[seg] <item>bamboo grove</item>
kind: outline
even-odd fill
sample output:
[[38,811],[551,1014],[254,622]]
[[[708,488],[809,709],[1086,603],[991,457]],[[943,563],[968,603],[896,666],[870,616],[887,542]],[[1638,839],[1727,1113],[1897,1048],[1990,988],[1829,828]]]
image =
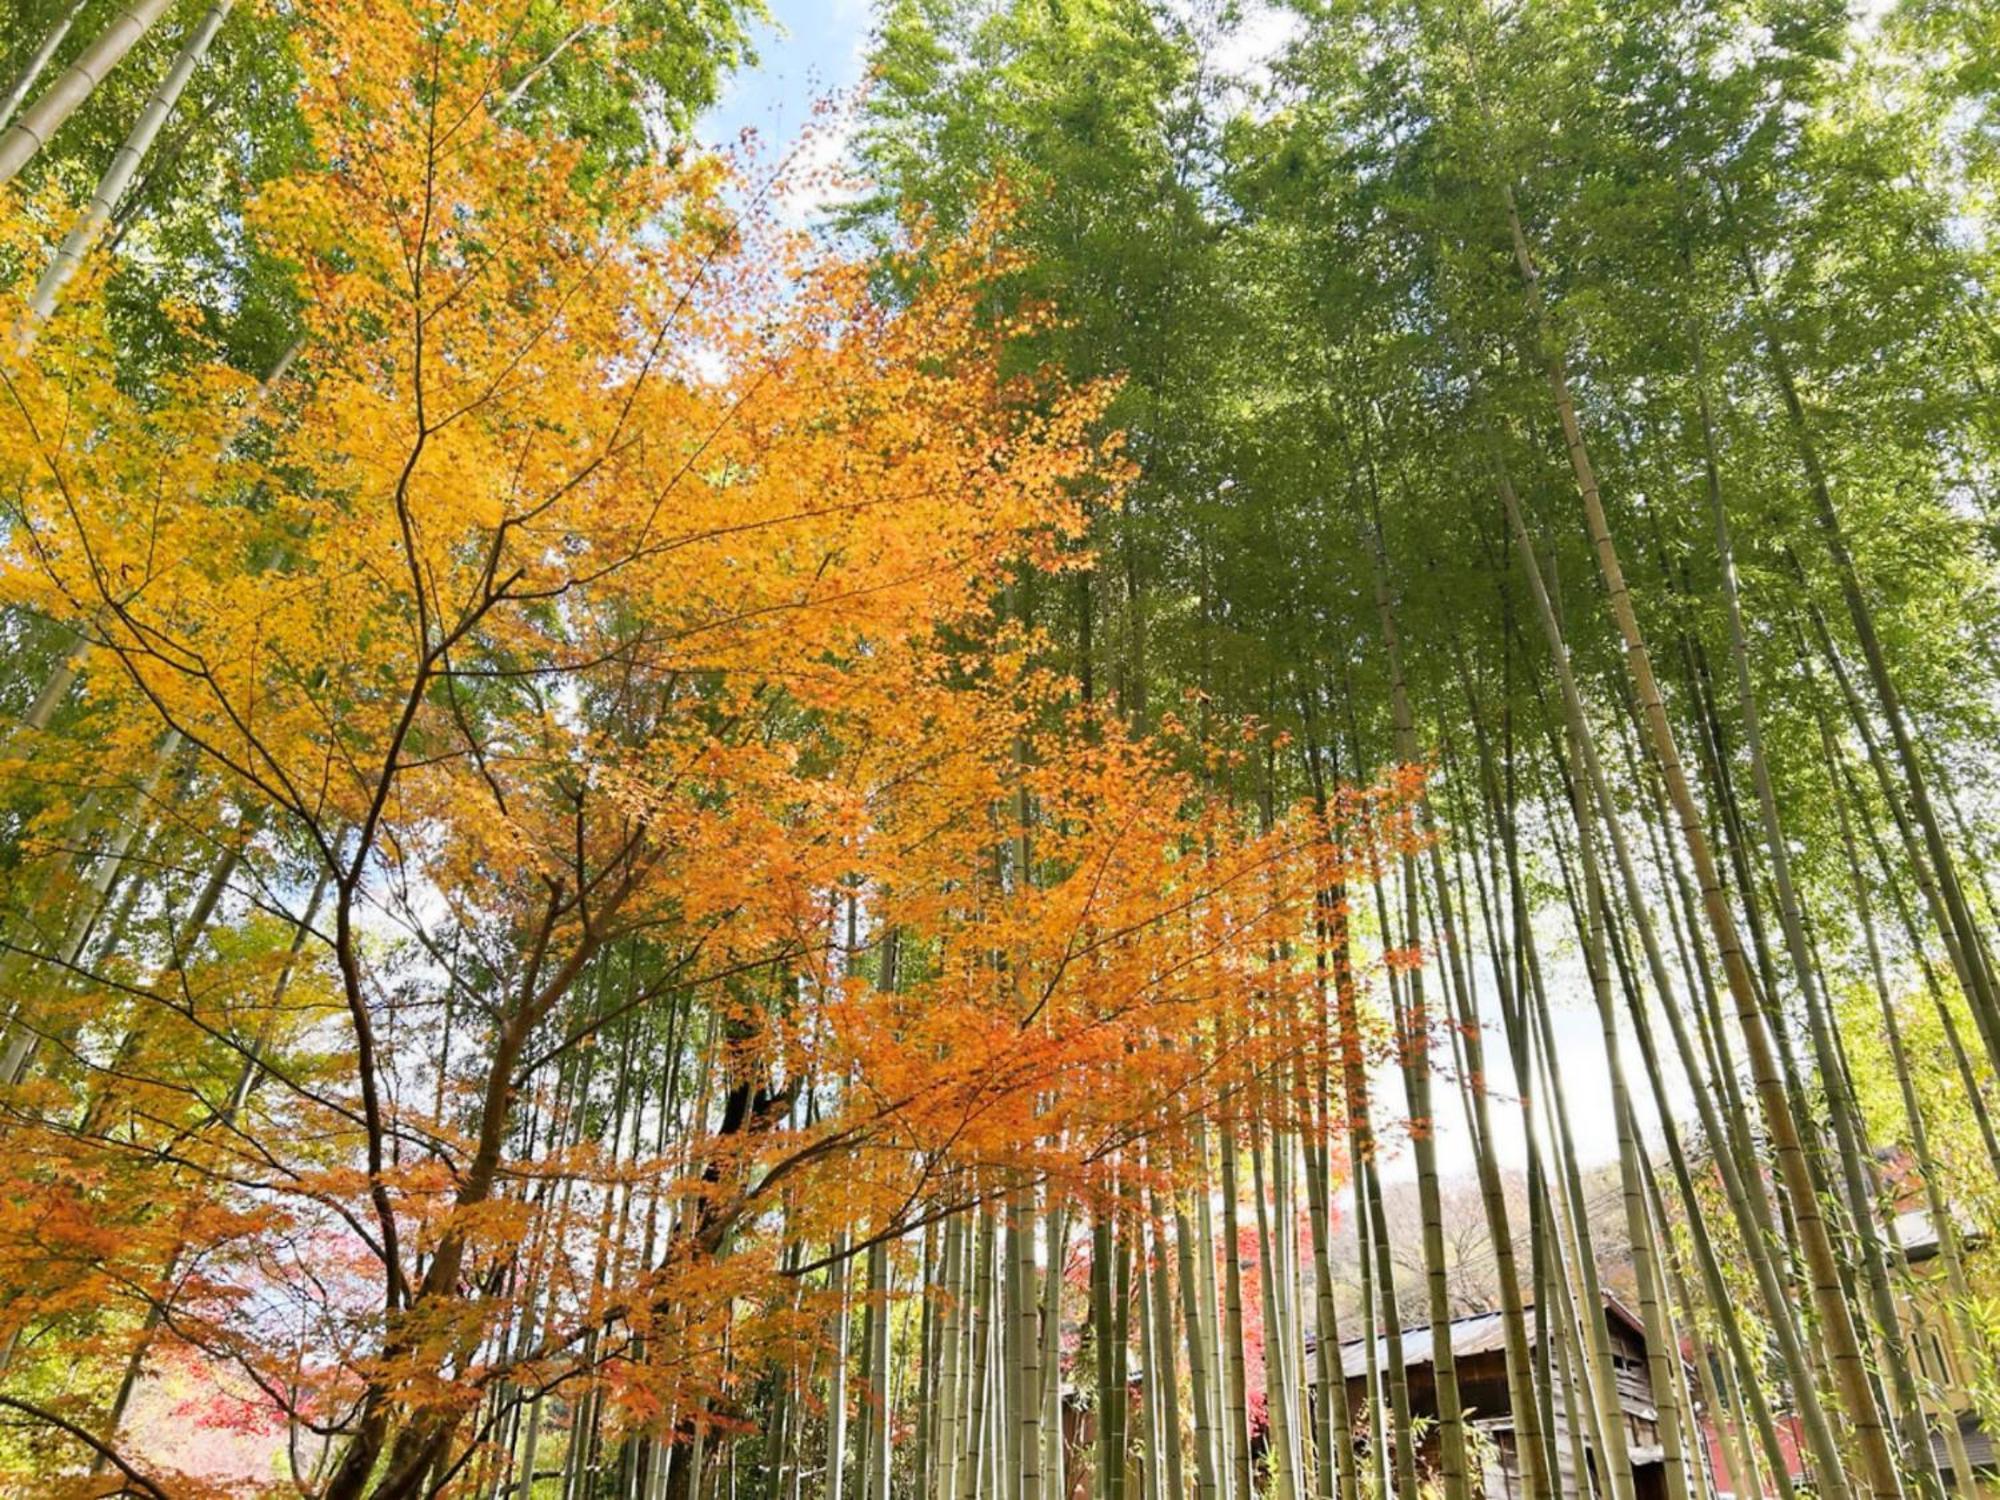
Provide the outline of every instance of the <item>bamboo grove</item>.
[[766,156],[701,149],[696,122],[758,66],[749,0],[18,0],[0,12],[0,633],[0,1494],[524,1500],[1682,1500],[1978,1494],[2000,1429],[2000,787],[1999,14],[1976,2],[1492,0],[882,0],[861,90]]

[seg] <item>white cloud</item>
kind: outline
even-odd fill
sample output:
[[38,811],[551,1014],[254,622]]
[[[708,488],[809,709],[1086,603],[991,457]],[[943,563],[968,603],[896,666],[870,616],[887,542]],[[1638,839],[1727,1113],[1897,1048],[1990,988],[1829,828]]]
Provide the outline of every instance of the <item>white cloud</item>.
[[1248,6],[1239,24],[1218,37],[1210,59],[1215,66],[1250,87],[1261,87],[1269,81],[1271,64],[1287,44],[1299,34],[1303,24],[1296,12],[1265,3]]

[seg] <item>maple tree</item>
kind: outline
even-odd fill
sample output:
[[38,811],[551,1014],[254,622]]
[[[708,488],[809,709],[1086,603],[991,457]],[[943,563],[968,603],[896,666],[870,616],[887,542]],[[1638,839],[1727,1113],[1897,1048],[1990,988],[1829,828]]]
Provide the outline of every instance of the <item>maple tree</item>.
[[[0,1489],[21,1494],[522,1500],[1468,1500],[1479,1494],[1920,1496],[1962,1488],[1996,1404],[1993,861],[1992,81],[1971,7],[1923,0],[1851,17],[1830,3],[1491,6],[1386,0],[1261,12],[1143,0],[882,0],[863,98],[825,112],[775,168],[691,140],[763,13],[745,0],[35,0],[1,18],[0,642]],[[792,216],[848,170],[812,228]]]
[[[247,232],[299,285],[300,335],[262,381],[192,354],[155,388],[125,380],[97,264],[7,363],[8,600],[74,635],[58,666],[66,723],[24,729],[8,747],[21,778],[71,788],[32,811],[21,840],[42,885],[12,946],[3,1337],[16,1366],[87,1336],[124,1385],[14,1405],[44,1422],[29,1469],[87,1458],[152,1494],[173,1481],[132,1467],[118,1430],[134,1380],[165,1346],[196,1350],[285,1426],[296,1481],[324,1497],[428,1494],[492,1470],[523,1407],[580,1399],[678,1494],[694,1440],[727,1423],[743,1370],[802,1348],[799,1246],[897,1237],[940,1214],[1046,1181],[1087,1193],[1138,1140],[1170,1162],[1174,1132],[1273,1065],[1262,1040],[1217,1046],[1213,1019],[1241,1007],[1249,967],[1272,1048],[1312,986],[1269,965],[1346,836],[1303,816],[1257,834],[1091,705],[994,606],[1020,572],[1072,569],[1087,508],[1114,501],[1125,471],[1099,421],[1108,390],[1001,367],[998,350],[1044,315],[986,316],[1004,200],[955,241],[911,240],[891,298],[879,262],[847,263],[774,230],[713,159],[587,172],[584,148],[503,109],[519,38],[501,7],[315,6],[299,46],[312,165],[271,181],[248,205]],[[589,1076],[616,1052],[616,1119],[587,1121]],[[12,263],[29,276],[34,218],[19,216]],[[667,1048],[666,1090],[650,1102],[647,1057]],[[682,1052],[698,1059],[692,1100],[677,1098]]]

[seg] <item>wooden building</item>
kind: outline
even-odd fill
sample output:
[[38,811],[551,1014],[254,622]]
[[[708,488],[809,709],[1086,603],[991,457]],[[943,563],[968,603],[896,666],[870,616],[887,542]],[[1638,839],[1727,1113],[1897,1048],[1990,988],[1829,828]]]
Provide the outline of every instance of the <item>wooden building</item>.
[[[1972,1393],[1974,1370],[1961,1343],[1952,1309],[1952,1292],[1945,1280],[1939,1233],[1927,1209],[1919,1207],[1900,1212],[1889,1227],[1911,1273],[1910,1294],[1897,1300],[1902,1331],[1925,1392],[1934,1456],[1947,1489],[1954,1493],[1988,1497],[2000,1495],[2000,1456],[1996,1456],[1994,1439],[1983,1424]],[[1983,1245],[1985,1236],[1970,1225],[1957,1225],[1956,1236],[1962,1252]]]
[[[1505,1331],[1501,1314],[1495,1311],[1453,1320],[1450,1339],[1466,1423],[1477,1435],[1473,1444],[1485,1500],[1512,1500],[1525,1494],[1506,1370]],[[1616,1299],[1606,1295],[1605,1302],[1622,1415],[1638,1500],[1653,1500],[1666,1494],[1657,1405],[1652,1386],[1643,1324]],[[1432,1329],[1426,1325],[1404,1329],[1401,1336],[1412,1414],[1422,1422],[1419,1468],[1434,1468],[1437,1460],[1435,1420],[1437,1413]],[[1585,1496],[1591,1492],[1578,1475],[1578,1464],[1593,1466],[1586,1426],[1573,1441],[1564,1418],[1567,1403],[1557,1381],[1555,1444],[1560,1475],[1559,1496]],[[1341,1365],[1359,1442],[1366,1442],[1371,1356],[1367,1340],[1352,1340],[1341,1345]],[[1387,1339],[1375,1340],[1372,1364],[1386,1377]],[[1694,1443],[1696,1461],[1705,1463],[1701,1444]],[[1535,1338],[1535,1318],[1529,1309],[1529,1334]],[[1705,1479],[1703,1492],[1714,1493]]]

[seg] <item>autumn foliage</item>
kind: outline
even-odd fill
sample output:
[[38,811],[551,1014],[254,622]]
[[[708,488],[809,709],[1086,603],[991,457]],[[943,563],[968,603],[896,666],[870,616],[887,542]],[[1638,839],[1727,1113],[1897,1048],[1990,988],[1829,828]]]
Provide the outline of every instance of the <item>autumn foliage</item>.
[[[1212,798],[1156,743],[1059,674],[1009,602],[1036,577],[1091,566],[1076,540],[1127,475],[1100,388],[1002,367],[1010,326],[991,301],[1004,199],[963,239],[911,236],[892,265],[842,260],[776,228],[755,184],[705,157],[604,175],[561,138],[497,110],[514,57],[504,7],[338,0],[313,7],[304,60],[313,164],[260,193],[244,233],[297,278],[300,333],[261,379],[213,357],[156,386],[123,378],[109,303],[90,273],[4,376],[5,602],[74,636],[55,669],[60,718],[15,733],[0,773],[21,787],[0,1152],[0,1346],[16,1370],[75,1363],[103,1373],[14,1406],[44,1418],[6,1485],[195,1495],[202,1480],[129,1468],[117,1449],[120,1378],[191,1358],[250,1422],[284,1431],[295,1484],[328,1497],[483,1491],[526,1401],[601,1401],[605,1432],[687,1440],[731,1422],[739,1389],[824,1340],[822,1262],[1035,1181],[1085,1204],[1167,1189],[1192,1168],[1184,1130],[1208,1109],[1325,1129],[1307,1086],[1343,1045],[1314,956],[1330,893],[1409,840],[1409,781],[1259,820]],[[38,219],[14,214],[5,264],[32,282]]]

